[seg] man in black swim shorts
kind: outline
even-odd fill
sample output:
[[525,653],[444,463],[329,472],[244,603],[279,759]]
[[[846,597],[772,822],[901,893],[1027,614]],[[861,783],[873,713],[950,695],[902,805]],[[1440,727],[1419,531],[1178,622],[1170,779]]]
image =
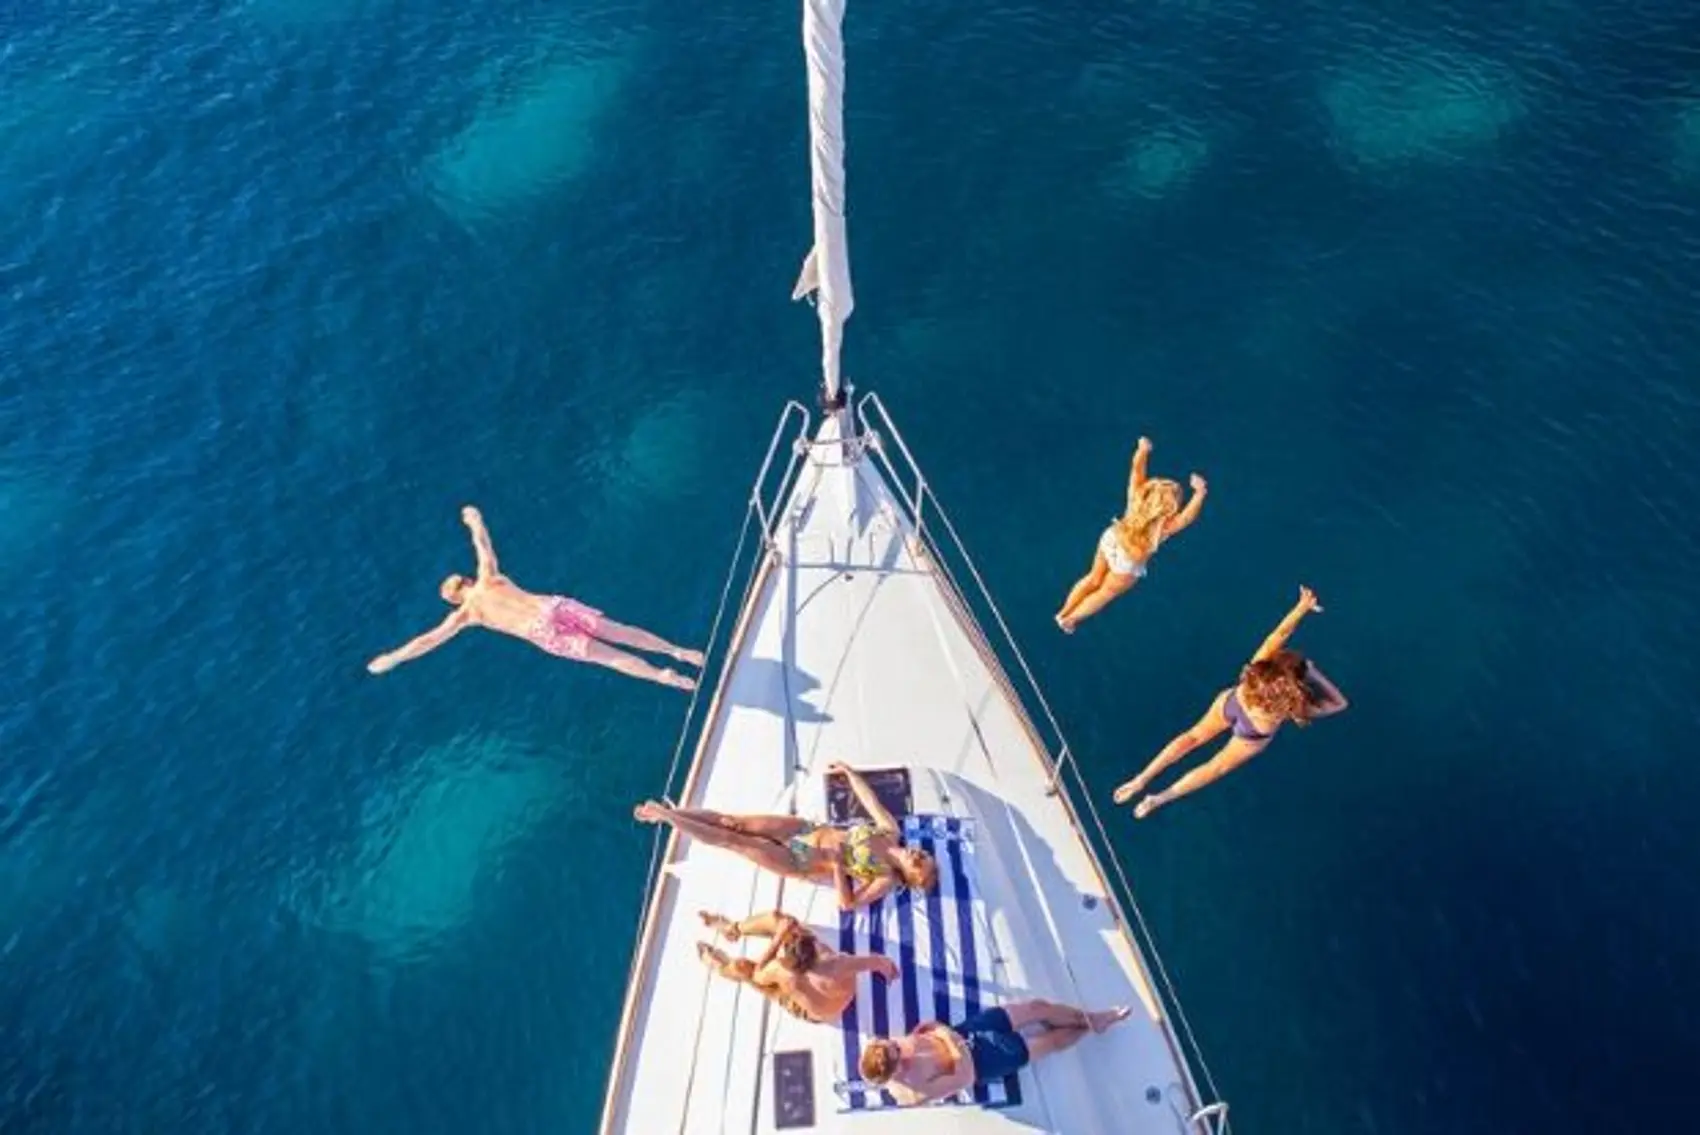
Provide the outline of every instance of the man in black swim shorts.
[[999,1080],[1050,1054],[1069,1048],[1090,1033],[1101,1033],[1131,1015],[1127,1007],[1093,1011],[1036,999],[982,1010],[951,1026],[938,1022],[923,1023],[904,1039],[873,1039],[863,1049],[859,1067],[863,1080],[871,1086],[886,1087],[901,1104],[910,1105],[946,1097],[974,1085]]

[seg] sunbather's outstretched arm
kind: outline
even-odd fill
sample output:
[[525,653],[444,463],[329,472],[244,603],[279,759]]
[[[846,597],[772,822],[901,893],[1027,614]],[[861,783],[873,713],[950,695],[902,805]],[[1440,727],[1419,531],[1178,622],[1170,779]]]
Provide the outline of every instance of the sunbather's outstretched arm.
[[817,970],[835,976],[853,976],[864,972],[877,973],[892,981],[898,976],[899,970],[896,962],[882,954],[848,954],[836,953],[817,964]]
[[834,762],[827,767],[826,774],[842,773],[854,795],[876,827],[888,834],[895,835],[900,831],[899,824],[860,773],[841,762]]

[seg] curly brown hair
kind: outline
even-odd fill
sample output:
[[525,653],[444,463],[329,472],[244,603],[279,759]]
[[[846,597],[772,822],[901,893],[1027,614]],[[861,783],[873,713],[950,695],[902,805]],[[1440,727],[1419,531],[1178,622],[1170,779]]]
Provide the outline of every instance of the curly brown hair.
[[870,1041],[863,1049],[859,1062],[859,1069],[864,1080],[872,1084],[881,1085],[889,1081],[897,1071],[900,1053],[895,1042],[883,1038]]
[[1308,681],[1309,661],[1297,650],[1282,649],[1267,659],[1251,662],[1240,673],[1241,700],[1257,711],[1302,727],[1308,725],[1318,705],[1318,700]]

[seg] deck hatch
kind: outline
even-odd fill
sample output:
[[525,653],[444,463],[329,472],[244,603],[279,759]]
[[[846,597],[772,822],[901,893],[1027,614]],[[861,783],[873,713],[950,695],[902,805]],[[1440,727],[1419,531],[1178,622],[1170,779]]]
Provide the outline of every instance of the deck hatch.
[[[913,813],[914,808],[910,769],[903,767],[858,770],[880,800],[894,817],[901,818]],[[841,825],[869,818],[842,774],[832,773],[825,778],[828,816],[831,823]]]
[[775,1053],[773,1057],[773,1086],[774,1126],[777,1131],[814,1128],[816,1112],[812,1053],[806,1050]]

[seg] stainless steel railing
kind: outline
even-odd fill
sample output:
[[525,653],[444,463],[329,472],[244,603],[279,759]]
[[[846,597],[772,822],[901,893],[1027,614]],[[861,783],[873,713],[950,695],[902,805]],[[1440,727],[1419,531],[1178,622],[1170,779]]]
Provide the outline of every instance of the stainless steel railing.
[[[984,640],[981,644],[994,664],[993,668],[1028,718],[1028,725],[1050,758],[1051,792],[1063,795],[1078,826],[1082,816],[1089,820],[1098,840],[1081,833],[1113,870],[1118,918],[1127,926],[1154,970],[1184,1041],[1186,1063],[1197,1068],[1210,1102],[1181,1115],[1187,1130],[1212,1135],[1228,1135],[1227,1104],[1221,1101],[1214,1079],[1135,896],[1125,868],[1114,847],[1062,728],[984,579],[899,429],[877,394],[868,393],[855,404],[863,451],[879,462],[954,597],[969,616],[969,627],[982,628],[984,621],[973,616],[977,606],[988,614],[1003,647]],[[953,569],[952,558],[961,564],[973,586],[974,603]],[[1017,687],[1001,662],[1004,657],[1012,659],[1025,687]],[[1037,707],[1039,722],[1033,719],[1032,707]]]

